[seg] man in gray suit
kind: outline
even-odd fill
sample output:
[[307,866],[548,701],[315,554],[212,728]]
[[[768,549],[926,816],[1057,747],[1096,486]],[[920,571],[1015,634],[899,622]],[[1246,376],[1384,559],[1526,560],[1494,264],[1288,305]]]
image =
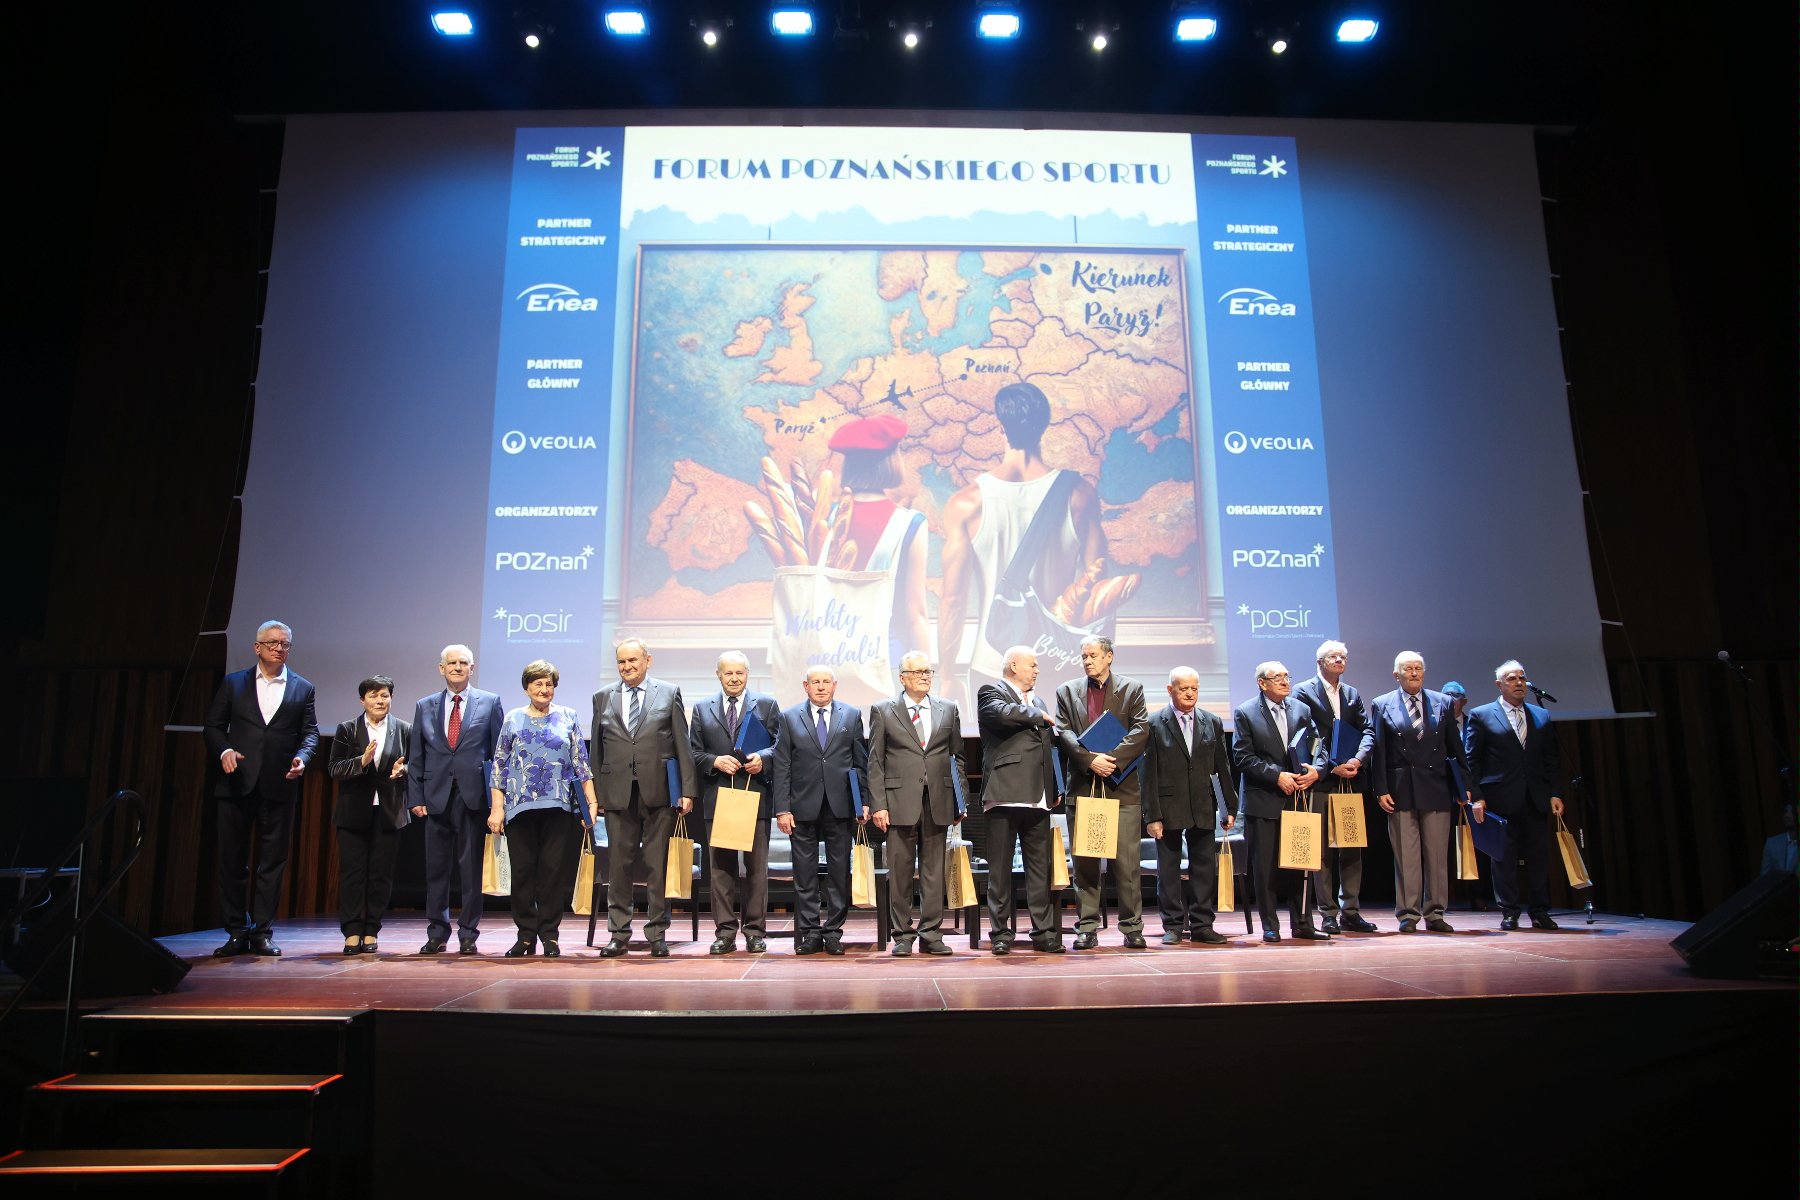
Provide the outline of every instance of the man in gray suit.
[[[1085,679],[1065,683],[1056,691],[1058,742],[1069,765],[1067,791],[1078,798],[1096,793],[1119,802],[1116,854],[1109,867],[1116,883],[1120,928],[1126,948],[1144,949],[1140,864],[1143,829],[1139,773],[1129,770],[1144,751],[1147,739],[1147,710],[1142,684],[1113,674],[1113,642],[1108,638],[1093,634],[1082,641],[1081,650]],[[1096,948],[1102,895],[1102,859],[1075,855],[1073,876],[1080,901],[1075,950]],[[1096,753],[1081,745],[1077,737],[1104,714],[1111,714],[1126,731],[1124,739],[1110,752]]]
[[1042,953],[1064,953],[1059,920],[1050,893],[1052,844],[1049,811],[1063,803],[1055,777],[1055,738],[1058,725],[1034,690],[1038,669],[1036,654],[1027,646],[1013,646],[1005,653],[1002,682],[985,684],[978,691],[978,720],[984,763],[983,804],[987,827],[986,851],[989,863],[988,897],[992,954],[1009,955],[1014,938],[1014,908],[1011,865],[1015,837],[1022,851],[1033,948]]
[[[676,811],[691,812],[698,786],[681,692],[677,687],[648,677],[652,656],[643,640],[631,637],[616,645],[619,686],[599,689],[593,696],[592,763],[609,842],[609,943],[600,950],[604,958],[625,955],[631,936],[633,909],[633,873],[640,856],[644,863],[648,897],[645,930],[652,957],[668,957],[665,935],[669,918],[666,890],[667,849]],[[677,766],[680,794],[671,796],[666,763],[672,760]]]
[[1331,935],[1315,930],[1305,898],[1306,873],[1278,868],[1281,811],[1316,783],[1328,758],[1306,705],[1292,698],[1288,668],[1278,661],[1266,661],[1255,668],[1260,695],[1234,709],[1233,767],[1242,778],[1240,809],[1245,816],[1253,885],[1266,942],[1280,942],[1276,903],[1280,895],[1288,900],[1291,935],[1300,940],[1329,940]]
[[[704,813],[710,823],[721,787],[748,788],[759,798],[758,819],[752,850],[723,849],[709,844],[711,895],[716,937],[709,951],[716,956],[733,952],[740,923],[749,952],[764,953],[771,809],[769,789],[779,708],[774,697],[748,690],[749,666],[746,655],[732,650],[719,656],[716,669],[722,692],[697,702],[689,731],[690,744],[703,791]],[[772,744],[759,752],[740,752],[740,733],[746,720],[760,723]],[[743,861],[741,922],[738,902],[740,857]]]
[[[1197,706],[1200,683],[1197,671],[1181,665],[1170,672],[1168,687],[1171,704],[1148,721],[1142,797],[1147,832],[1157,843],[1158,901],[1163,923],[1162,944],[1179,946],[1185,929],[1195,943],[1222,944],[1228,939],[1214,931],[1217,897],[1217,869],[1215,831],[1221,816],[1214,788],[1214,779],[1224,800],[1223,829],[1234,828],[1236,803],[1228,745],[1221,720]],[[1189,863],[1189,878],[1185,886],[1180,875],[1184,843]]]
[[[942,940],[941,925],[945,899],[946,828],[956,817],[955,776],[963,750],[959,710],[954,703],[929,696],[933,675],[928,654],[915,650],[901,657],[900,675],[904,690],[900,698],[875,704],[870,711],[869,782],[874,825],[886,835],[890,928],[894,956],[909,956],[916,936],[926,954],[947,955],[954,953]],[[917,934],[912,927],[912,874],[917,860],[921,905]]]
[[[850,902],[850,875],[854,825],[865,821],[869,814],[864,776],[868,750],[859,709],[834,699],[837,682],[833,668],[822,666],[811,668],[805,678],[806,701],[781,712],[770,799],[779,828],[791,840],[794,870],[796,954],[843,955],[842,930]],[[826,846],[826,878],[822,897],[818,874],[819,844]],[[865,795],[860,809],[855,802],[857,791]]]
[[[1293,695],[1310,710],[1326,751],[1331,792],[1355,792],[1360,807],[1365,788],[1362,774],[1373,752],[1373,739],[1364,702],[1356,688],[1341,681],[1347,667],[1347,647],[1339,640],[1326,640],[1316,649],[1317,675],[1295,687]],[[1362,849],[1350,847],[1333,850],[1328,844],[1323,853],[1323,868],[1317,874],[1315,898],[1323,918],[1323,932],[1375,932],[1377,927],[1360,914],[1360,891],[1363,874]]]

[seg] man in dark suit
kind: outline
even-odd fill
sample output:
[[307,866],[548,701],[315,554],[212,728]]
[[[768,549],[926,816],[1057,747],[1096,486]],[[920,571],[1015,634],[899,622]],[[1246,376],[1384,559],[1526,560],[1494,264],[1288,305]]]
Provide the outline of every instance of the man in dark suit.
[[[710,886],[716,936],[709,951],[716,956],[733,952],[740,927],[750,953],[765,952],[771,807],[769,793],[774,746],[747,755],[737,749],[744,721],[759,722],[773,742],[780,713],[774,697],[748,691],[749,665],[746,655],[733,651],[721,654],[715,667],[722,691],[697,703],[689,727],[689,738],[707,822],[712,820],[720,787],[749,788],[758,798],[758,821],[752,850],[744,851],[710,846]],[[741,918],[739,911],[740,857],[743,861]]]
[[405,794],[406,762],[409,752],[411,725],[390,715],[394,680],[377,674],[358,684],[363,714],[338,726],[333,740],[328,770],[339,785],[333,823],[338,832],[340,926],[345,939],[344,954],[373,953],[378,949],[377,937],[392,891],[394,862],[400,832],[410,821]]
[[[632,638],[619,642],[615,652],[620,684],[599,689],[593,696],[592,761],[599,802],[604,812],[609,846],[609,941],[600,954],[609,958],[625,955],[630,941],[634,908],[633,875],[640,856],[645,868],[647,899],[645,933],[653,958],[669,956],[665,935],[669,920],[666,879],[668,845],[677,812],[690,813],[699,788],[680,688],[648,677],[652,656],[642,639]],[[675,762],[680,795],[671,795],[667,764]]]
[[1246,832],[1254,886],[1265,942],[1281,941],[1276,906],[1278,896],[1288,899],[1291,935],[1302,940],[1329,940],[1330,935],[1315,929],[1305,897],[1305,872],[1278,869],[1280,814],[1297,793],[1306,793],[1320,777],[1328,752],[1319,744],[1317,729],[1306,706],[1291,697],[1290,674],[1281,662],[1268,660],[1255,668],[1260,695],[1234,709],[1233,767],[1243,777],[1239,811],[1247,818]]
[[450,932],[450,883],[453,866],[458,876],[461,902],[457,931],[460,954],[475,954],[484,904],[481,875],[487,829],[492,761],[505,715],[498,695],[471,686],[475,663],[468,646],[453,643],[442,650],[438,668],[446,687],[416,701],[412,726],[413,752],[407,766],[407,798],[412,816],[423,820],[426,880],[427,939],[419,953],[438,954],[445,950]]
[[1431,932],[1454,932],[1442,915],[1448,900],[1448,854],[1455,804],[1467,802],[1467,794],[1458,792],[1450,763],[1457,763],[1466,779],[1468,766],[1462,744],[1455,738],[1448,697],[1424,687],[1425,662],[1417,652],[1403,651],[1395,659],[1394,676],[1401,686],[1375,700],[1369,710],[1375,739],[1371,763],[1378,803],[1388,816],[1390,839],[1395,854],[1396,910],[1401,933],[1415,933],[1421,918]]
[[[1228,940],[1214,929],[1217,898],[1217,865],[1215,831],[1221,817],[1227,831],[1235,825],[1236,795],[1232,782],[1230,756],[1222,721],[1197,706],[1200,682],[1195,669],[1183,666],[1171,670],[1167,689],[1171,703],[1148,721],[1141,793],[1147,832],[1157,843],[1158,904],[1163,920],[1163,945],[1179,946],[1185,930],[1194,942],[1221,944]],[[1180,874],[1184,844],[1189,864],[1189,877],[1185,885]],[[1214,789],[1215,779],[1225,804],[1222,815]]]
[[1053,906],[1050,887],[1052,842],[1049,813],[1063,802],[1056,775],[1056,722],[1034,690],[1038,669],[1036,654],[1027,646],[1013,646],[1004,654],[1002,682],[985,684],[978,691],[978,719],[984,766],[982,798],[987,825],[988,895],[992,954],[1008,955],[1015,937],[1011,863],[1015,838],[1022,850],[1032,947],[1042,953],[1065,953],[1058,914]]
[[[314,687],[287,667],[293,632],[284,622],[267,621],[258,628],[254,648],[257,666],[225,675],[211,705],[205,728],[206,743],[223,771],[216,785],[222,922],[229,937],[213,954],[227,958],[246,952],[262,956],[279,956],[280,950],[272,941],[272,917],[280,899],[300,786],[299,781],[318,744]],[[254,892],[246,912],[250,829],[257,829],[257,868]]]
[[[946,837],[948,826],[957,818],[955,777],[963,750],[960,714],[955,704],[929,695],[933,675],[928,654],[914,650],[900,660],[901,697],[875,704],[870,710],[869,801],[877,829],[885,833],[889,891],[889,922],[894,956],[910,956],[916,938],[927,955],[952,955],[941,934],[945,894]],[[918,871],[920,906],[918,930],[913,930],[912,883],[915,861]]]
[[[1550,816],[1563,813],[1560,759],[1555,730],[1548,710],[1526,702],[1527,673],[1517,660],[1509,660],[1496,668],[1497,701],[1472,709],[1467,722],[1468,764],[1484,798],[1473,806],[1473,819],[1484,820],[1484,807],[1505,818],[1505,853],[1493,862],[1494,894],[1502,913],[1501,929],[1517,930],[1521,906],[1526,909],[1533,929],[1552,930],[1559,928],[1549,914]],[[1526,864],[1522,906],[1518,867],[1521,856]]]
[[[1294,689],[1294,697],[1307,707],[1324,743],[1330,791],[1356,793],[1360,805],[1365,792],[1362,773],[1372,755],[1374,738],[1362,697],[1354,687],[1341,681],[1347,666],[1347,647],[1339,640],[1326,640],[1316,650],[1317,674]],[[1332,849],[1328,844],[1323,853],[1323,869],[1316,874],[1316,896],[1324,933],[1375,932],[1377,927],[1360,914],[1360,891],[1363,869],[1361,848]],[[1336,731],[1340,721],[1346,726],[1341,734]]]
[[[1143,752],[1147,737],[1147,710],[1142,684],[1113,674],[1113,642],[1108,638],[1093,634],[1082,641],[1081,650],[1085,679],[1064,683],[1056,693],[1059,746],[1066,757],[1068,791],[1078,798],[1095,793],[1119,801],[1116,854],[1109,868],[1115,879],[1119,910],[1119,927],[1126,948],[1144,949],[1140,864],[1143,829],[1139,773],[1130,769]],[[1102,859],[1075,855],[1073,875],[1080,903],[1074,949],[1096,948],[1102,896]],[[1111,714],[1126,731],[1124,739],[1110,752],[1095,753],[1080,744],[1078,736],[1104,714]]]
[[[833,669],[821,666],[808,671],[804,683],[807,700],[782,712],[778,725],[771,802],[779,828],[790,838],[796,896],[796,953],[843,955],[842,930],[849,906],[853,825],[868,818],[866,775],[868,748],[863,734],[861,713],[854,707],[834,700],[837,682]],[[822,907],[817,854],[822,842],[826,848],[826,876]],[[865,803],[857,808],[850,779],[853,772]]]

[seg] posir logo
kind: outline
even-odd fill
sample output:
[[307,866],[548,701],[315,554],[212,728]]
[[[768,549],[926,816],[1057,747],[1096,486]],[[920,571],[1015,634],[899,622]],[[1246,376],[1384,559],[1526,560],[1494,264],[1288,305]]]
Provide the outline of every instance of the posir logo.
[[559,635],[568,635],[573,615],[563,611],[552,611],[521,613],[501,606],[494,611],[493,619],[502,622],[507,641],[520,641],[549,640],[553,637],[563,640]]
[[1294,437],[1286,436],[1248,436],[1239,431],[1233,430],[1224,435],[1222,441],[1226,450],[1235,455],[1244,453],[1248,450],[1265,451],[1313,451],[1315,447],[1312,438],[1305,436]]
[[1236,549],[1232,550],[1231,563],[1233,567],[1245,567],[1253,569],[1315,569],[1322,566],[1322,559],[1325,548],[1322,543],[1315,543],[1310,551],[1293,552],[1270,548]]
[[1253,608],[1246,604],[1239,604],[1237,610],[1239,616],[1248,618],[1252,635],[1270,636],[1278,634],[1301,634],[1311,629],[1312,609],[1303,607],[1281,608]]
[[524,572],[537,572],[584,571],[588,570],[595,549],[590,544],[574,555],[561,555],[538,551],[517,550],[496,552],[494,566],[495,571],[509,570]]
[[1245,287],[1230,290],[1219,297],[1218,302],[1226,305],[1228,314],[1234,316],[1279,317],[1292,317],[1297,315],[1297,305],[1281,301],[1273,294],[1260,289]]
[[513,429],[502,435],[500,442],[502,450],[510,455],[517,455],[527,450],[538,451],[597,450],[597,439],[591,435],[546,435],[530,436]]
[[522,291],[514,298],[525,300],[526,311],[534,313],[561,312],[598,312],[599,303],[596,298],[583,297],[576,289],[555,283],[540,283]]

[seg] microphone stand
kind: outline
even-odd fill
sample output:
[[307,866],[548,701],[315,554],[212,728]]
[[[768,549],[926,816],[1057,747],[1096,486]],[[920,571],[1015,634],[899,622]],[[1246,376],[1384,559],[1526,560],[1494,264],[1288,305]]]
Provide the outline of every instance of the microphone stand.
[[[1555,911],[1552,916],[1569,916],[1584,915],[1587,926],[1595,925],[1597,918],[1597,912],[1593,897],[1598,891],[1597,881],[1589,890],[1589,896],[1582,909]],[[1589,865],[1590,880],[1594,877],[1593,867],[1589,859],[1588,822],[1583,821],[1578,828],[1577,835],[1578,846],[1582,853],[1584,863]],[[1576,775],[1571,781],[1572,787],[1569,808],[1580,798],[1584,788],[1584,778]],[[1646,914],[1639,912],[1630,914],[1611,914],[1623,917],[1628,916],[1642,921]],[[1557,858],[1561,860],[1559,847]]]

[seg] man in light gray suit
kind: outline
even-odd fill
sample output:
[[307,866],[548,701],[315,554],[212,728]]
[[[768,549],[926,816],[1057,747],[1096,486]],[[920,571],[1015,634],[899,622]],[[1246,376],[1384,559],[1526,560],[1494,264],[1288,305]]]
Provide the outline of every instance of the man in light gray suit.
[[[682,696],[678,687],[648,677],[652,656],[642,639],[630,638],[616,645],[619,686],[600,689],[593,696],[591,759],[609,842],[609,943],[600,950],[603,957],[619,957],[626,952],[631,936],[633,909],[633,873],[640,856],[644,862],[648,897],[645,931],[652,957],[668,957],[665,932],[669,923],[666,883],[667,849],[676,811],[691,812],[698,787]],[[666,764],[672,760],[677,766],[680,795],[671,795]]]
[[[954,703],[929,696],[933,674],[928,655],[915,649],[901,657],[900,675],[904,690],[899,698],[874,704],[870,713],[869,783],[874,824],[886,834],[892,955],[911,955],[915,938],[922,942],[925,954],[952,955],[940,933],[945,897],[946,828],[956,817],[955,776],[963,750],[959,710]],[[912,925],[912,874],[917,860],[921,904],[916,935]]]

